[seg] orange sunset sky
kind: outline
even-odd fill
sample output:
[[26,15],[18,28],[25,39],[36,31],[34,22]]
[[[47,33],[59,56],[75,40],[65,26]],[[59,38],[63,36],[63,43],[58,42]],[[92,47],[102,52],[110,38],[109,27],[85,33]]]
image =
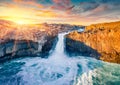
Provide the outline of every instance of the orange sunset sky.
[[45,22],[50,23],[64,23],[71,24],[84,25],[88,25],[93,23],[104,22],[116,21],[120,20],[120,10],[119,12],[120,6],[120,0],[0,0],[0,19],[9,20],[18,23],[30,24],[43,23]]

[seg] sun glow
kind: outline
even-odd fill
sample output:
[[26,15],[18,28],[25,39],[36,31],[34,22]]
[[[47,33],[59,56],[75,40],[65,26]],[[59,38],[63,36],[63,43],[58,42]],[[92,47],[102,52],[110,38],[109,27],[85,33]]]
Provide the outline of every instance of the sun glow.
[[2,9],[1,7],[0,19],[8,20],[16,23],[21,25],[24,24],[31,24],[35,23],[37,17],[38,18],[37,16],[36,18],[36,14],[37,12],[36,11],[28,8],[20,7],[8,7],[10,8],[3,7]]
[[20,25],[29,24],[33,24],[33,21],[29,19],[24,19],[20,18],[22,19],[16,18],[9,17],[9,18],[4,19],[7,20],[8,20]]
[[21,25],[26,23],[23,21],[16,21],[17,24],[21,24]]
[[[69,21],[68,22],[69,18],[71,21],[71,18],[67,17],[67,14],[63,12],[60,12],[60,13],[56,10],[52,10],[51,8],[47,9],[43,9],[42,11],[42,9],[38,10],[37,8],[32,8],[28,6],[28,7],[26,6],[14,4],[10,5],[11,4],[7,4],[7,6],[0,7],[0,19],[7,20],[14,22],[19,25],[30,24],[35,24],[47,22],[48,23],[67,23],[72,24],[73,22],[77,22],[73,20],[72,23]],[[78,22],[77,24],[79,24]]]
[[10,18],[5,20],[8,20],[20,25],[29,24],[33,24],[33,21],[28,19],[22,19],[12,18]]

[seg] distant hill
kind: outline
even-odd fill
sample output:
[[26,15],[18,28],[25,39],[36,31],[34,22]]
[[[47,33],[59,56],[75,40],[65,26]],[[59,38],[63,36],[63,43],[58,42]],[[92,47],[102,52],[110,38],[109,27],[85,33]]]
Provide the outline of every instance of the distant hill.
[[114,29],[118,30],[116,29],[120,28],[120,21],[115,22],[103,23],[93,24],[89,26],[88,25],[85,29],[85,31],[89,31],[92,30],[90,31],[101,30],[108,30],[112,29],[116,30]]

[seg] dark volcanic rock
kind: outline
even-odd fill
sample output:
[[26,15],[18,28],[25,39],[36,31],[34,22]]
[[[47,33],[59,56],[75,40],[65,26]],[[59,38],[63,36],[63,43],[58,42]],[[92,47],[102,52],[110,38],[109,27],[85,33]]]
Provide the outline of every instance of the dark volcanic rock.
[[[101,24],[91,25],[87,27],[86,28],[84,32],[78,32],[76,31],[71,33],[67,35],[66,36],[66,43],[67,49],[74,49],[74,51],[78,51],[80,53],[85,53],[89,54],[89,56],[95,57],[93,56],[97,54],[93,52],[96,52],[101,55],[97,55],[96,57],[104,61],[116,63],[120,63],[120,42],[119,44],[120,38],[120,22],[114,22],[112,23],[105,23]],[[77,41],[77,45],[76,43]]]

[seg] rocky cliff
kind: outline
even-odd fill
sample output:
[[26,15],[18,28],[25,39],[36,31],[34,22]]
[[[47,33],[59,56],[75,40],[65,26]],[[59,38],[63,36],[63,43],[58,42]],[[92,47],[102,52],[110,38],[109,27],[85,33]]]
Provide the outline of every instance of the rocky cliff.
[[[67,50],[74,49],[74,50],[79,52],[80,53],[85,54],[89,54],[86,56],[90,56],[98,58],[104,61],[116,63],[120,63],[120,42],[119,44],[120,38],[120,21],[118,22],[104,23],[91,25],[86,27],[84,32],[79,32],[75,31],[70,33],[67,35],[66,36],[66,46]],[[76,43],[77,41],[77,45]]]
[[[47,53],[45,54],[50,53],[48,52],[52,49],[54,42],[55,44],[57,37],[56,39],[57,34],[52,36],[53,35],[48,35],[43,33],[43,35],[42,36],[38,35],[39,31],[35,32],[37,33],[36,37],[35,35],[34,38],[30,36],[30,31],[29,34],[25,34],[27,35],[26,38],[24,34],[20,36],[18,33],[18,35],[14,35],[13,37],[13,33],[11,36],[6,35],[8,36],[4,36],[4,38],[1,38],[0,41],[0,62],[3,61],[17,57],[32,56],[36,56],[44,54],[42,53]],[[46,56],[42,56],[40,57],[44,57]],[[41,35],[41,32],[40,33]]]
[[16,57],[31,56],[36,56],[41,55],[39,56],[45,57],[45,54],[48,54],[51,49],[53,48],[55,43],[56,43],[57,39],[57,37],[55,37],[59,34],[57,33],[69,31],[70,30],[77,29],[82,26],[78,26],[63,24],[49,24],[45,23],[41,24],[22,25],[19,25],[15,23],[8,21],[4,20],[0,20],[0,62],[6,60],[11,59]]
[[[1,20],[0,21],[0,62],[10,59],[17,57],[30,56],[35,56],[42,55],[42,53],[50,53],[48,52],[52,49],[53,45],[56,41],[56,37],[58,33],[59,32],[55,30],[49,31],[51,29],[47,28],[46,28],[42,25],[43,26],[39,25],[18,25],[9,21]],[[48,47],[46,45],[47,43]],[[43,55],[42,57],[44,57]]]

